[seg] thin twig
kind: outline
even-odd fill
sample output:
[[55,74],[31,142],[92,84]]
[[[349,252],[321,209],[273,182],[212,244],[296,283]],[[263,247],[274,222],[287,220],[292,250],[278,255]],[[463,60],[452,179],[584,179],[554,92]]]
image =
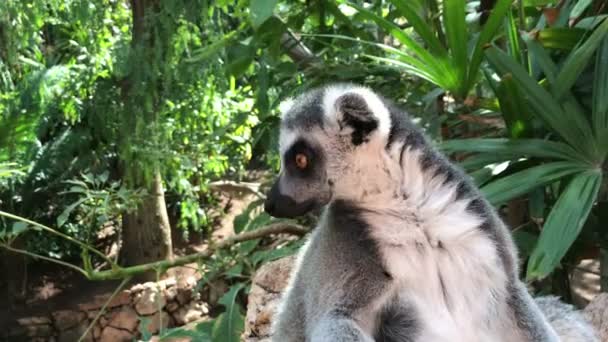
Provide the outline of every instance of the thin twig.
[[211,189],[228,192],[246,192],[251,193],[255,195],[261,199],[265,199],[267,197],[259,191],[260,185],[259,183],[238,182],[228,181],[217,181],[209,183],[209,188]]
[[77,271],[82,274],[88,277],[88,273],[83,269],[79,267],[69,263],[56,259],[30,252],[26,250],[18,249],[13,248],[6,244],[0,244],[0,247],[12,252],[21,254],[26,255],[33,258],[37,258],[54,263],[70,268]]
[[14,220],[23,222],[39,228],[43,230],[51,233],[69,241],[76,244],[81,247],[94,253],[101,257],[115,267],[115,263],[111,260],[103,253],[100,251],[81,241],[71,237],[56,230],[31,220],[15,215],[2,211],[0,211],[0,215]]
[[79,342],[83,341],[84,339],[90,331],[94,326],[103,313],[104,314],[106,309],[109,304],[123,288],[128,282],[131,278],[130,276],[123,279],[123,280],[104,304],[100,310],[84,332],[80,337],[78,341]]
[[150,263],[126,267],[116,266],[109,270],[87,272],[83,269],[72,264],[59,260],[39,255],[23,250],[13,248],[5,244],[1,244],[0,246],[8,250],[56,263],[75,270],[84,275],[87,279],[100,281],[105,280],[129,278],[137,274],[144,273],[152,270],[163,271],[173,267],[180,266],[210,257],[217,250],[228,248],[238,243],[262,238],[270,235],[279,234],[290,234],[302,236],[308,233],[308,229],[297,224],[286,222],[277,222],[264,227],[232,236],[212,245],[205,251],[188,255],[174,259],[157,261]]
[[278,222],[256,230],[242,233],[232,236],[221,241],[214,245],[210,245],[208,249],[204,251],[169,260],[163,260],[150,263],[121,268],[120,267],[110,270],[89,273],[88,279],[93,280],[100,280],[119,279],[153,270],[164,270],[190,263],[209,257],[218,250],[228,248],[238,243],[261,238],[271,235],[285,233],[285,234],[304,235],[310,231],[300,225],[284,222]]

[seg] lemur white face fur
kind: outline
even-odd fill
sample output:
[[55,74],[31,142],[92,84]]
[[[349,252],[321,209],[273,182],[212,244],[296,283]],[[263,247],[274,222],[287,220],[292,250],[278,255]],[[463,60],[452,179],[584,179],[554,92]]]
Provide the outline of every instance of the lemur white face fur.
[[[347,85],[340,85],[309,93],[284,106],[280,140],[280,151],[282,158],[282,171],[270,194],[266,203],[266,210],[276,217],[293,217],[301,215],[314,208],[325,205],[332,199],[340,199],[360,201],[369,196],[380,193],[387,186],[386,181],[392,178],[390,167],[382,159],[387,157],[385,147],[388,141],[391,124],[389,112],[381,99],[367,88]],[[376,174],[378,167],[389,176],[378,179],[360,176],[363,174]],[[366,184],[360,184],[362,179],[366,180]]]

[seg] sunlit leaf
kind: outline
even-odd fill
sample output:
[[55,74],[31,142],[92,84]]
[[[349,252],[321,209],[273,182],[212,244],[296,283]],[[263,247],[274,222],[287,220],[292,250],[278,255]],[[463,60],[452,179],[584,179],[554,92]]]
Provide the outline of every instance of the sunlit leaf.
[[231,287],[229,291],[220,298],[219,303],[225,307],[226,311],[217,318],[213,330],[212,341],[223,342],[240,342],[240,336],[244,329],[244,317],[240,311],[240,307],[236,301],[238,295],[245,285],[240,283]]
[[[510,10],[512,0],[498,0],[495,5],[483,28],[475,45],[468,67],[468,73],[467,77],[466,90],[472,87],[479,71],[479,67],[483,58],[483,50],[487,44],[491,42],[492,38],[496,35],[496,32],[502,23],[504,18]],[[466,50],[462,45],[460,49],[466,52]]]
[[580,162],[580,158],[576,151],[566,144],[539,139],[503,139],[476,138],[472,139],[453,139],[442,142],[440,146],[443,151],[450,152],[470,152],[487,153],[497,155],[501,155],[509,158],[530,156],[530,157],[562,159]]
[[565,189],[552,209],[544,225],[538,242],[531,256],[527,270],[527,278],[531,280],[545,277],[556,268],[580,232],[594,203],[601,184],[602,176],[599,171],[587,171],[575,176]]
[[411,1],[403,0],[391,0],[398,10],[407,20],[429,47],[434,54],[441,56],[447,56],[447,51],[436,36],[430,29],[428,23],[418,15],[415,8],[415,4]]
[[596,134],[597,144],[605,155],[608,151],[608,37],[605,37],[601,43],[596,56],[595,65],[592,107],[593,122]]
[[586,66],[603,39],[608,33],[608,20],[604,20],[602,24],[598,26],[584,43],[570,54],[562,67],[557,79],[555,86],[555,92],[557,97],[559,98],[567,92],[572,86],[582,71]]
[[518,64],[503,52],[495,48],[490,48],[486,50],[486,54],[491,63],[498,69],[501,74],[511,74],[514,80],[520,88],[523,94],[529,98],[529,103],[532,108],[534,113],[539,117],[551,128],[560,135],[572,146],[590,160],[594,159],[595,155],[589,148],[588,140],[594,135],[585,117],[574,113],[566,113],[560,105],[547,90],[542,87]]
[[574,28],[560,27],[554,27],[550,28],[546,28],[541,30],[536,33],[538,41],[546,48],[563,50],[568,51],[572,50],[581,40],[585,36],[586,30]]
[[[457,77],[462,80],[466,77],[468,64],[467,53],[466,46],[462,46],[468,41],[467,28],[465,18],[465,6],[466,8],[465,0],[446,0],[442,2],[444,6],[443,14],[443,18],[446,36],[448,45],[449,45],[451,57],[456,70],[457,70]],[[463,96],[467,94],[461,93],[457,95]]]
[[253,27],[256,28],[262,25],[266,20],[272,16],[275,7],[278,1],[276,0],[251,0],[250,5],[250,15]]
[[578,0],[570,12],[570,20],[572,20],[576,19],[582,15],[583,13],[587,8],[593,1],[594,0]]
[[493,181],[482,188],[481,190],[491,203],[495,205],[501,204],[509,200],[525,194],[536,188],[556,181],[566,176],[589,169],[574,162],[552,162],[532,167]]
[[495,91],[495,94],[499,101],[500,109],[511,138],[520,138],[525,136],[529,136],[532,132],[532,116],[528,109],[527,102],[513,81],[511,76],[507,74],[502,79]]

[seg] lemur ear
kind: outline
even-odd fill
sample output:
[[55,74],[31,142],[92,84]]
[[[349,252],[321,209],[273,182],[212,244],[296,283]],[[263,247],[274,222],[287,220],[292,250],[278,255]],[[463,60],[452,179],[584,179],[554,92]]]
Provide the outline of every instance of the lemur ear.
[[364,98],[360,95],[353,93],[347,93],[336,99],[335,106],[338,113],[338,123],[341,130],[347,129],[350,134],[354,145],[359,145],[368,141],[371,133],[378,128],[379,121],[374,115]]

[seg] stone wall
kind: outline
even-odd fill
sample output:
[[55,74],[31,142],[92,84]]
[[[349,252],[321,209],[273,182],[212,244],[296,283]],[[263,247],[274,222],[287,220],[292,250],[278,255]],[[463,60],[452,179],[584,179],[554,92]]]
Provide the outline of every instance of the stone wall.
[[[107,306],[105,311],[87,335],[84,341],[116,342],[131,341],[140,337],[140,323],[147,322],[144,328],[153,334],[158,332],[161,326],[165,328],[184,325],[190,322],[205,318],[208,312],[208,307],[200,300],[200,296],[194,290],[197,278],[191,277],[178,284],[174,278],[163,280],[157,283],[151,282],[136,285],[117,294]],[[46,316],[16,318],[16,323],[4,336],[0,335],[0,341],[3,337],[9,341],[17,341],[21,340],[38,341],[72,342],[77,341],[100,311],[112,294],[107,294],[97,297],[87,303],[79,304],[77,309],[56,311]]]

